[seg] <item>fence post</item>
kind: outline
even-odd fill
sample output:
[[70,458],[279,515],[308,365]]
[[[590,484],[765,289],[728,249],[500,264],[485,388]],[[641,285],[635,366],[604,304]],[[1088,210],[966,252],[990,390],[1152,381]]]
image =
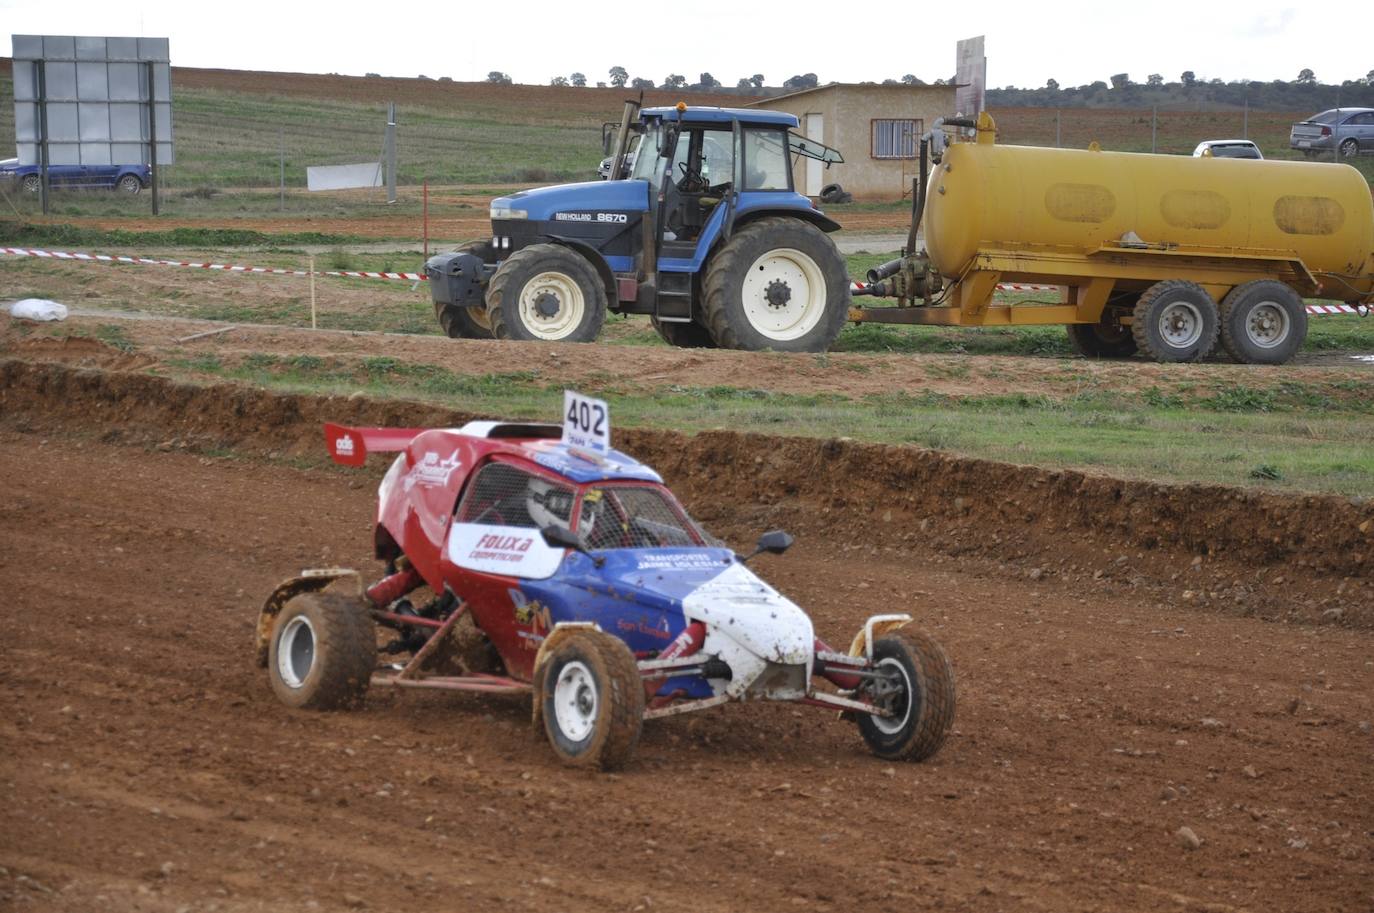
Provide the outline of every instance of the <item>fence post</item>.
[[150,169],[151,211],[155,216],[160,214],[158,183],[159,177],[157,161],[157,134],[156,115],[155,76],[154,63],[150,61],[145,64],[147,81],[149,107]]
[[1243,139],[1248,139],[1248,97],[1244,100],[1243,119]]
[[49,156],[45,60],[34,61],[35,81],[37,89],[37,107],[39,138],[40,192],[41,212],[48,216],[50,209],[49,184]]
[[395,203],[397,199],[396,184],[397,180],[396,169],[396,103],[390,102],[385,137],[387,203]]
[[310,288],[310,303],[311,325],[312,330],[317,328],[316,290],[315,275],[315,263],[313,254],[310,254],[308,263]]
[[1157,153],[1157,105],[1153,105],[1152,110],[1152,154]]
[[280,145],[279,149],[280,173],[279,206],[281,212],[285,212],[284,199],[285,184],[284,169],[285,149],[284,128],[280,128],[279,133],[279,139]]
[[1056,109],[1056,147],[1062,147],[1061,138],[1061,123],[1060,119],[1061,113],[1059,109]]

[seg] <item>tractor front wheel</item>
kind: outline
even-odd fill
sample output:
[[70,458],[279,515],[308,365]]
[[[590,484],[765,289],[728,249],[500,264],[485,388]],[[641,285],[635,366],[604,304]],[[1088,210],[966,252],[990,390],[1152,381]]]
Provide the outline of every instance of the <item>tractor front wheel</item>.
[[325,590],[299,594],[288,601],[276,618],[270,644],[268,669],[272,688],[282,702],[298,709],[326,710],[359,706],[367,691],[376,661],[375,629],[366,605],[359,597]]
[[873,754],[885,759],[920,761],[933,756],[942,746],[952,725],[955,711],[955,684],[952,666],[939,644],[925,633],[902,628],[885,636],[873,644],[873,665],[878,677],[865,687],[865,696],[876,705],[890,712],[890,716],[865,715],[857,717],[860,732]]
[[535,700],[540,701],[544,730],[556,754],[569,765],[599,767],[606,770],[622,767],[632,754],[641,731],[644,710],[645,692],[634,656],[623,641],[596,630],[575,631],[555,647],[552,654],[541,667]]
[[536,244],[524,248],[511,255],[497,270],[487,290],[487,314],[494,338],[534,341],[589,342],[596,340],[603,323],[607,306],[606,291],[595,269],[584,257],[565,247],[553,244]]
[[720,347],[732,349],[825,352],[838,336],[848,315],[850,291],[845,263],[831,239],[818,228],[798,218],[763,218],[738,229],[711,259],[706,273],[704,310],[711,336]]

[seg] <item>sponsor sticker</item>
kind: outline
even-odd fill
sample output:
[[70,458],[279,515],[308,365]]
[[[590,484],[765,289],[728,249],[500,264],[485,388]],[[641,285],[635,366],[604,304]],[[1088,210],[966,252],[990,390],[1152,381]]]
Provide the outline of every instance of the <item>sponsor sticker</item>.
[[404,490],[408,492],[417,484],[423,487],[445,486],[452,474],[459,466],[458,451],[454,450],[447,459],[443,459],[435,452],[426,452],[421,461],[415,464],[405,476],[403,484]]

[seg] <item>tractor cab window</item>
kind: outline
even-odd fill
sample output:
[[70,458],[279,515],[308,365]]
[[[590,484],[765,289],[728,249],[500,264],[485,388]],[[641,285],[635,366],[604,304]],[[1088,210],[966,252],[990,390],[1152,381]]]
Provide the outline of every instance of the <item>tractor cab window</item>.
[[745,129],[743,134],[744,190],[765,191],[786,191],[791,189],[791,173],[788,156],[788,138],[785,131],[778,129]]
[[578,531],[592,549],[682,547],[699,547],[706,541],[696,524],[662,489],[654,485],[594,485],[583,492]]

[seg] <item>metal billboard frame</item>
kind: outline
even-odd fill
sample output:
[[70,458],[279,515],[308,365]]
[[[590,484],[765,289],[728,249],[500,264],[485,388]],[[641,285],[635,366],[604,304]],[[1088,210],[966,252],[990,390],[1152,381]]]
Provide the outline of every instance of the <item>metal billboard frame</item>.
[[40,166],[42,211],[49,212],[49,165],[120,165],[134,158],[149,165],[153,214],[159,214],[158,164],[173,162],[169,42],[168,38],[12,35],[12,48],[16,146],[20,163]]

